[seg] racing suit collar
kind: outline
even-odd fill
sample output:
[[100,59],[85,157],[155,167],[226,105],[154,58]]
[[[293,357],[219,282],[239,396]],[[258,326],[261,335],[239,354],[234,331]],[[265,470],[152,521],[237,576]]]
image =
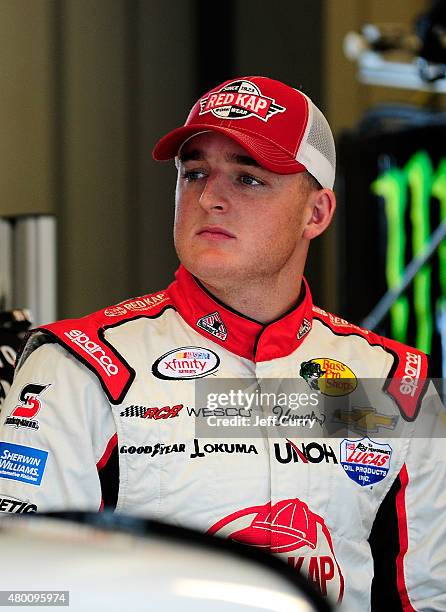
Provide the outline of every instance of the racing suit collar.
[[268,324],[262,324],[233,310],[212,296],[181,264],[175,275],[176,279],[169,287],[169,293],[175,307],[185,321],[198,333],[227,349],[231,352],[255,362],[272,360],[289,355],[303,342],[312,325],[312,298],[307,282],[303,277],[302,290],[298,305],[278,319]]

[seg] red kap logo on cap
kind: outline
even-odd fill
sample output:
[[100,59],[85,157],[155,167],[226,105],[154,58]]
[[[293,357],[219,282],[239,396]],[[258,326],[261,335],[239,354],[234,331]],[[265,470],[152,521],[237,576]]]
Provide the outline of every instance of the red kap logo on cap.
[[219,90],[214,92],[200,100],[200,110],[199,115],[203,115],[210,112],[217,118],[230,120],[239,119],[244,119],[248,117],[255,116],[266,122],[273,114],[284,112],[286,108],[277,104],[274,99],[263,95],[257,86],[250,81],[242,80],[238,80],[227,84]]

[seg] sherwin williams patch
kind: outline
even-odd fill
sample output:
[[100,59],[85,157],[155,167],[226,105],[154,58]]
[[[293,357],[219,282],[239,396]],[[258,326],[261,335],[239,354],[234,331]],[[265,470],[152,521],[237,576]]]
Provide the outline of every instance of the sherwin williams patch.
[[0,478],[10,479],[38,486],[40,485],[44,472],[48,456],[48,452],[43,450],[21,445],[4,442],[0,442]]

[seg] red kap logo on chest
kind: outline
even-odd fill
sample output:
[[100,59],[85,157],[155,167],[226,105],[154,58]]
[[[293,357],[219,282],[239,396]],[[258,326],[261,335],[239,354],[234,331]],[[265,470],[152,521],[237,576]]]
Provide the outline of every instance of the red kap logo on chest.
[[210,112],[217,118],[230,120],[239,119],[243,119],[254,116],[266,122],[273,114],[284,112],[286,108],[276,103],[274,99],[263,95],[257,86],[250,81],[242,80],[238,80],[227,84],[219,90],[200,100],[200,116]]
[[239,510],[220,520],[209,529],[208,533],[257,547],[277,554],[308,579],[323,596],[331,595],[338,603],[342,601],[344,588],[344,579],[335,555],[331,535],[323,518],[315,513],[303,502],[297,498],[280,500],[273,505],[269,502],[262,506],[254,506]]
[[158,293],[160,294],[139,297],[132,300],[128,300],[114,306],[104,309],[104,315],[108,317],[121,316],[125,315],[130,312],[136,312],[149,310],[168,300],[166,293]]

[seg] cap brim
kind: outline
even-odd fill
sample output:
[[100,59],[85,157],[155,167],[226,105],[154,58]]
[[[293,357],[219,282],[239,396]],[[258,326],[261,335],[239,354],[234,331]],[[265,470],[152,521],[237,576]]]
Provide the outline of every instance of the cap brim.
[[203,123],[199,125],[193,125],[180,127],[170,132],[157,143],[153,150],[152,155],[155,160],[162,161],[173,159],[177,154],[182,144],[192,136],[205,131],[212,131],[224,134],[235,141],[248,151],[253,158],[263,167],[272,172],[280,174],[289,174],[298,173],[306,170],[305,166],[294,159],[290,154],[268,140],[246,130],[238,129]]

